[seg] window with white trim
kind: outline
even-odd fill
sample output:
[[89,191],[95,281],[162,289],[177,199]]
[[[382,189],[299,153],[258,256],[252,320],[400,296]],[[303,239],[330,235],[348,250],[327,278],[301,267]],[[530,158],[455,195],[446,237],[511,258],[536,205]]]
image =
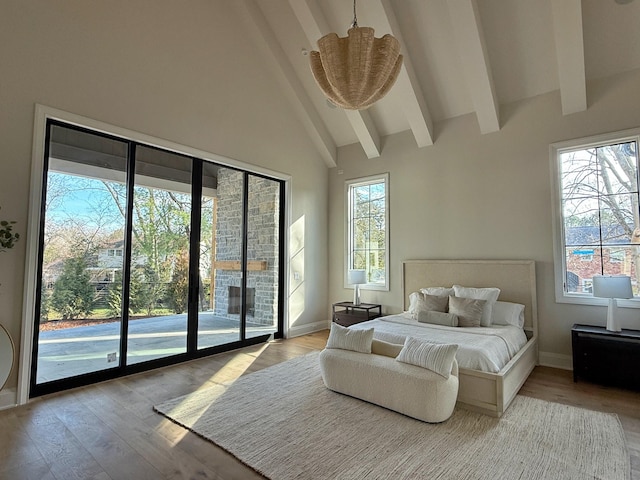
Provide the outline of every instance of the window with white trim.
[[352,180],[346,182],[347,252],[345,270],[345,286],[348,271],[352,269],[363,269],[366,273],[367,283],[361,287],[369,289],[384,290],[389,290],[388,261],[389,257],[388,212],[388,173]]
[[557,301],[572,303],[591,303],[593,298],[591,286],[593,275],[627,275],[631,277],[634,293],[638,297],[640,246],[640,201],[638,187],[638,144],[640,140],[640,129],[555,144],[551,145],[551,160],[554,167],[556,184],[554,191],[554,251]]

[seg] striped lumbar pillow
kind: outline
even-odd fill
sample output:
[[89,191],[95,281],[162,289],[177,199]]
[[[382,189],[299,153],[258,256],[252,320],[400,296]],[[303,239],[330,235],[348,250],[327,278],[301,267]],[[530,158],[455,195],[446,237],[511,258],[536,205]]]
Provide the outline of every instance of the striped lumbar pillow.
[[410,364],[429,369],[446,378],[449,378],[458,347],[456,344],[440,344],[423,341],[413,337],[407,337],[403,347],[396,359],[397,361]]
[[335,323],[332,323],[330,332],[326,347],[329,349],[341,349],[364,353],[371,353],[371,346],[373,338],[374,330],[373,328],[369,329],[355,330],[347,328]]

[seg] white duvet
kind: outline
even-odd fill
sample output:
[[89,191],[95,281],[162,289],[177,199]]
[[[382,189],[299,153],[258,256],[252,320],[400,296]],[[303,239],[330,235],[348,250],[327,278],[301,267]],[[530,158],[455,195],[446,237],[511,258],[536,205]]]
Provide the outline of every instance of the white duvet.
[[513,326],[471,327],[452,327],[422,323],[411,318],[407,313],[391,315],[353,325],[350,329],[361,329],[374,328],[374,338],[393,343],[403,344],[406,337],[411,336],[440,343],[454,343],[459,345],[456,357],[460,367],[494,373],[498,373],[523,346],[528,342],[523,329]]

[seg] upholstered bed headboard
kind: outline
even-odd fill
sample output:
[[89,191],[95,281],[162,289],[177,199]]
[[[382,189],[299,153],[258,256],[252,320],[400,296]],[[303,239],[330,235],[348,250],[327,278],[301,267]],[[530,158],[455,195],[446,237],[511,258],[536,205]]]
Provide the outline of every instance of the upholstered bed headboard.
[[499,300],[523,304],[525,305],[525,329],[538,337],[535,261],[529,260],[409,260],[403,262],[402,279],[403,283],[404,309],[408,309],[409,295],[423,287],[432,287],[437,286],[450,287],[455,284],[470,287],[496,287],[501,289]]

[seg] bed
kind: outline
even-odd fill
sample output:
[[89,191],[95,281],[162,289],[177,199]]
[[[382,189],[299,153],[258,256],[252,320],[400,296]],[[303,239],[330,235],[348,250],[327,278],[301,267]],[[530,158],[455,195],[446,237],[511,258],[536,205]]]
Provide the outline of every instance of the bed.
[[[525,304],[524,332],[515,326],[502,329],[488,327],[464,328],[433,326],[425,333],[425,325],[418,323],[405,314],[392,315],[353,326],[359,328],[375,327],[375,338],[393,342],[400,342],[408,335],[430,337],[437,341],[440,334],[449,335],[452,330],[469,342],[472,353],[475,348],[479,357],[458,361],[468,366],[460,368],[460,386],[458,400],[460,406],[498,417],[505,411],[537,363],[538,358],[537,343],[538,335],[535,267],[535,261],[505,260],[492,261],[484,260],[412,260],[403,262],[402,271],[404,310],[408,309],[410,294],[424,287],[451,286],[455,284],[471,287],[500,287],[499,301]],[[504,337],[505,351],[497,348],[485,358],[479,352],[490,343],[483,338],[489,334]]]
[[523,329],[516,326],[468,327],[464,328],[423,323],[412,317],[409,313],[390,315],[350,326],[351,328],[360,330],[374,327],[374,338],[396,344],[403,344],[407,335],[420,339],[440,343],[455,343],[461,345],[456,357],[460,368],[472,369],[490,373],[499,373],[508,363],[526,344],[528,339]]

